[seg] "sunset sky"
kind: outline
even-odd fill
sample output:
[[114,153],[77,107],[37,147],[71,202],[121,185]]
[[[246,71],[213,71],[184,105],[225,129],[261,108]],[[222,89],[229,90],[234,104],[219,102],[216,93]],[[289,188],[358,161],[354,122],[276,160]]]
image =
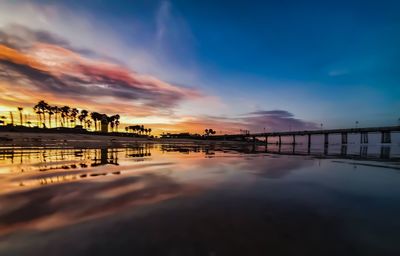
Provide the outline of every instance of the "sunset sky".
[[42,99],[51,104],[61,106],[65,105],[110,114],[120,114],[122,124],[143,124],[153,128],[156,134],[163,132],[200,132],[209,127],[224,133],[248,129],[255,132],[266,130],[313,129],[323,124],[326,128],[352,127],[357,120],[361,126],[396,125],[400,119],[400,1],[280,1],[150,1],[103,1],[99,0],[81,1],[19,1],[1,0],[0,8],[0,114],[23,106],[27,114],[35,103]]

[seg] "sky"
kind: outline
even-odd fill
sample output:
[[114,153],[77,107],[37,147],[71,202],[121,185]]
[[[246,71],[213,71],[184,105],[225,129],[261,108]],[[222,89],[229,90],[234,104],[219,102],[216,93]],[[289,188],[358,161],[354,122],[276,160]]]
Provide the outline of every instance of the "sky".
[[354,127],[357,120],[361,126],[395,125],[400,122],[400,26],[400,1],[207,1],[162,0],[158,1],[103,1],[99,0],[81,1],[51,1],[1,0],[0,8],[0,112],[13,111],[19,106],[29,113],[35,103],[42,99],[53,105],[66,105],[108,114],[120,114],[122,125],[141,124],[152,127],[156,134],[164,132],[201,132],[206,128],[212,128],[220,133],[237,133],[241,128],[256,132],[269,131],[317,129],[322,124],[324,128]]

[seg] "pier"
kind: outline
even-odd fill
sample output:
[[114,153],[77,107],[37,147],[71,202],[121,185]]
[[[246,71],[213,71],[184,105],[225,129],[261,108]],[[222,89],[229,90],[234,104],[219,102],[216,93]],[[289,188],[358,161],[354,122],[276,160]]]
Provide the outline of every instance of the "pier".
[[381,140],[380,140],[382,144],[388,144],[392,143],[392,132],[400,132],[400,126],[387,126],[385,127],[378,127],[358,128],[336,129],[322,129],[318,130],[296,131],[272,132],[261,133],[235,134],[219,135],[209,136],[216,139],[235,140],[247,140],[252,139],[253,142],[256,142],[258,138],[265,138],[265,144],[268,145],[268,139],[273,137],[278,138],[277,144],[281,145],[283,137],[292,137],[292,144],[295,145],[296,143],[296,137],[301,136],[307,136],[307,141],[308,147],[311,147],[312,141],[311,139],[313,135],[319,135],[324,137],[324,145],[329,145],[329,135],[338,135],[337,134],[341,135],[341,145],[348,145],[348,134],[360,134],[360,144],[369,144],[369,134],[381,134]]

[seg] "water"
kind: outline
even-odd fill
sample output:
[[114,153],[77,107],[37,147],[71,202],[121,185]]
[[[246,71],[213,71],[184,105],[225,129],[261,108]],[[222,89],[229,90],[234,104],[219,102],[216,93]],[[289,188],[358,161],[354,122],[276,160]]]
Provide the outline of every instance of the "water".
[[351,146],[347,148],[312,149],[309,155],[306,149],[288,147],[279,148],[247,145],[229,146],[184,144],[180,145],[156,144],[140,144],[118,148],[0,148],[0,255],[400,255],[400,169],[398,147],[366,147]]

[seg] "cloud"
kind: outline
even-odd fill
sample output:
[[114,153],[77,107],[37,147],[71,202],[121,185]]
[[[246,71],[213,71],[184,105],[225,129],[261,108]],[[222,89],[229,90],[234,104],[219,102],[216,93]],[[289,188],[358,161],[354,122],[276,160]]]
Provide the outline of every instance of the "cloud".
[[174,85],[148,75],[140,74],[123,65],[114,63],[108,60],[101,60],[89,58],[83,54],[81,50],[76,50],[65,40],[60,37],[49,32],[34,30],[18,25],[13,35],[9,29],[0,31],[0,66],[4,72],[0,73],[0,79],[15,83],[18,86],[34,87],[36,90],[62,97],[71,97],[82,104],[89,99],[92,103],[101,101],[102,98],[112,98],[117,106],[121,102],[130,103],[133,107],[144,106],[160,112],[170,111],[182,101],[200,97],[201,93],[192,88]]
[[[18,191],[0,196],[0,201],[2,205],[8,205],[10,210],[4,211],[0,211],[1,220],[0,221],[0,235],[8,234],[23,229],[49,230],[75,224],[81,222],[91,220],[110,215],[126,210],[133,210],[142,206],[154,204],[186,194],[193,194],[198,192],[201,188],[198,186],[193,186],[179,183],[164,174],[141,173],[136,176],[127,176],[122,179],[115,178],[106,182],[86,182],[83,189],[79,182],[71,183],[62,183],[51,186],[43,186],[31,189],[27,191]],[[70,207],[72,203],[77,203],[83,207]],[[48,219],[56,221],[49,225]],[[24,199],[29,194],[30,200],[24,200]],[[45,176],[37,179],[46,180]],[[106,173],[97,173],[101,176]],[[30,211],[29,215],[23,214]]]
[[[242,130],[246,129],[252,132],[263,132],[264,128],[268,131],[302,130],[310,130],[318,128],[317,124],[298,118],[296,118],[294,114],[285,110],[262,110],[258,111],[252,112],[236,116],[204,116],[190,117],[170,127],[164,126],[166,132],[182,132],[185,128],[202,134],[205,128],[211,128],[217,131],[219,134],[238,133]],[[159,129],[162,129],[161,125]]]
[[248,115],[265,116],[278,117],[285,118],[291,117],[295,116],[291,113],[287,111],[283,110],[259,110],[261,111],[256,111],[248,113],[246,114]]
[[264,128],[269,131],[295,130],[305,130],[314,129],[318,126],[314,123],[310,122],[297,118],[295,118],[294,114],[284,110],[274,110],[268,111],[262,110],[259,111],[248,113],[248,116],[242,118],[244,122],[248,123],[248,127],[252,130],[256,130],[260,131]]

